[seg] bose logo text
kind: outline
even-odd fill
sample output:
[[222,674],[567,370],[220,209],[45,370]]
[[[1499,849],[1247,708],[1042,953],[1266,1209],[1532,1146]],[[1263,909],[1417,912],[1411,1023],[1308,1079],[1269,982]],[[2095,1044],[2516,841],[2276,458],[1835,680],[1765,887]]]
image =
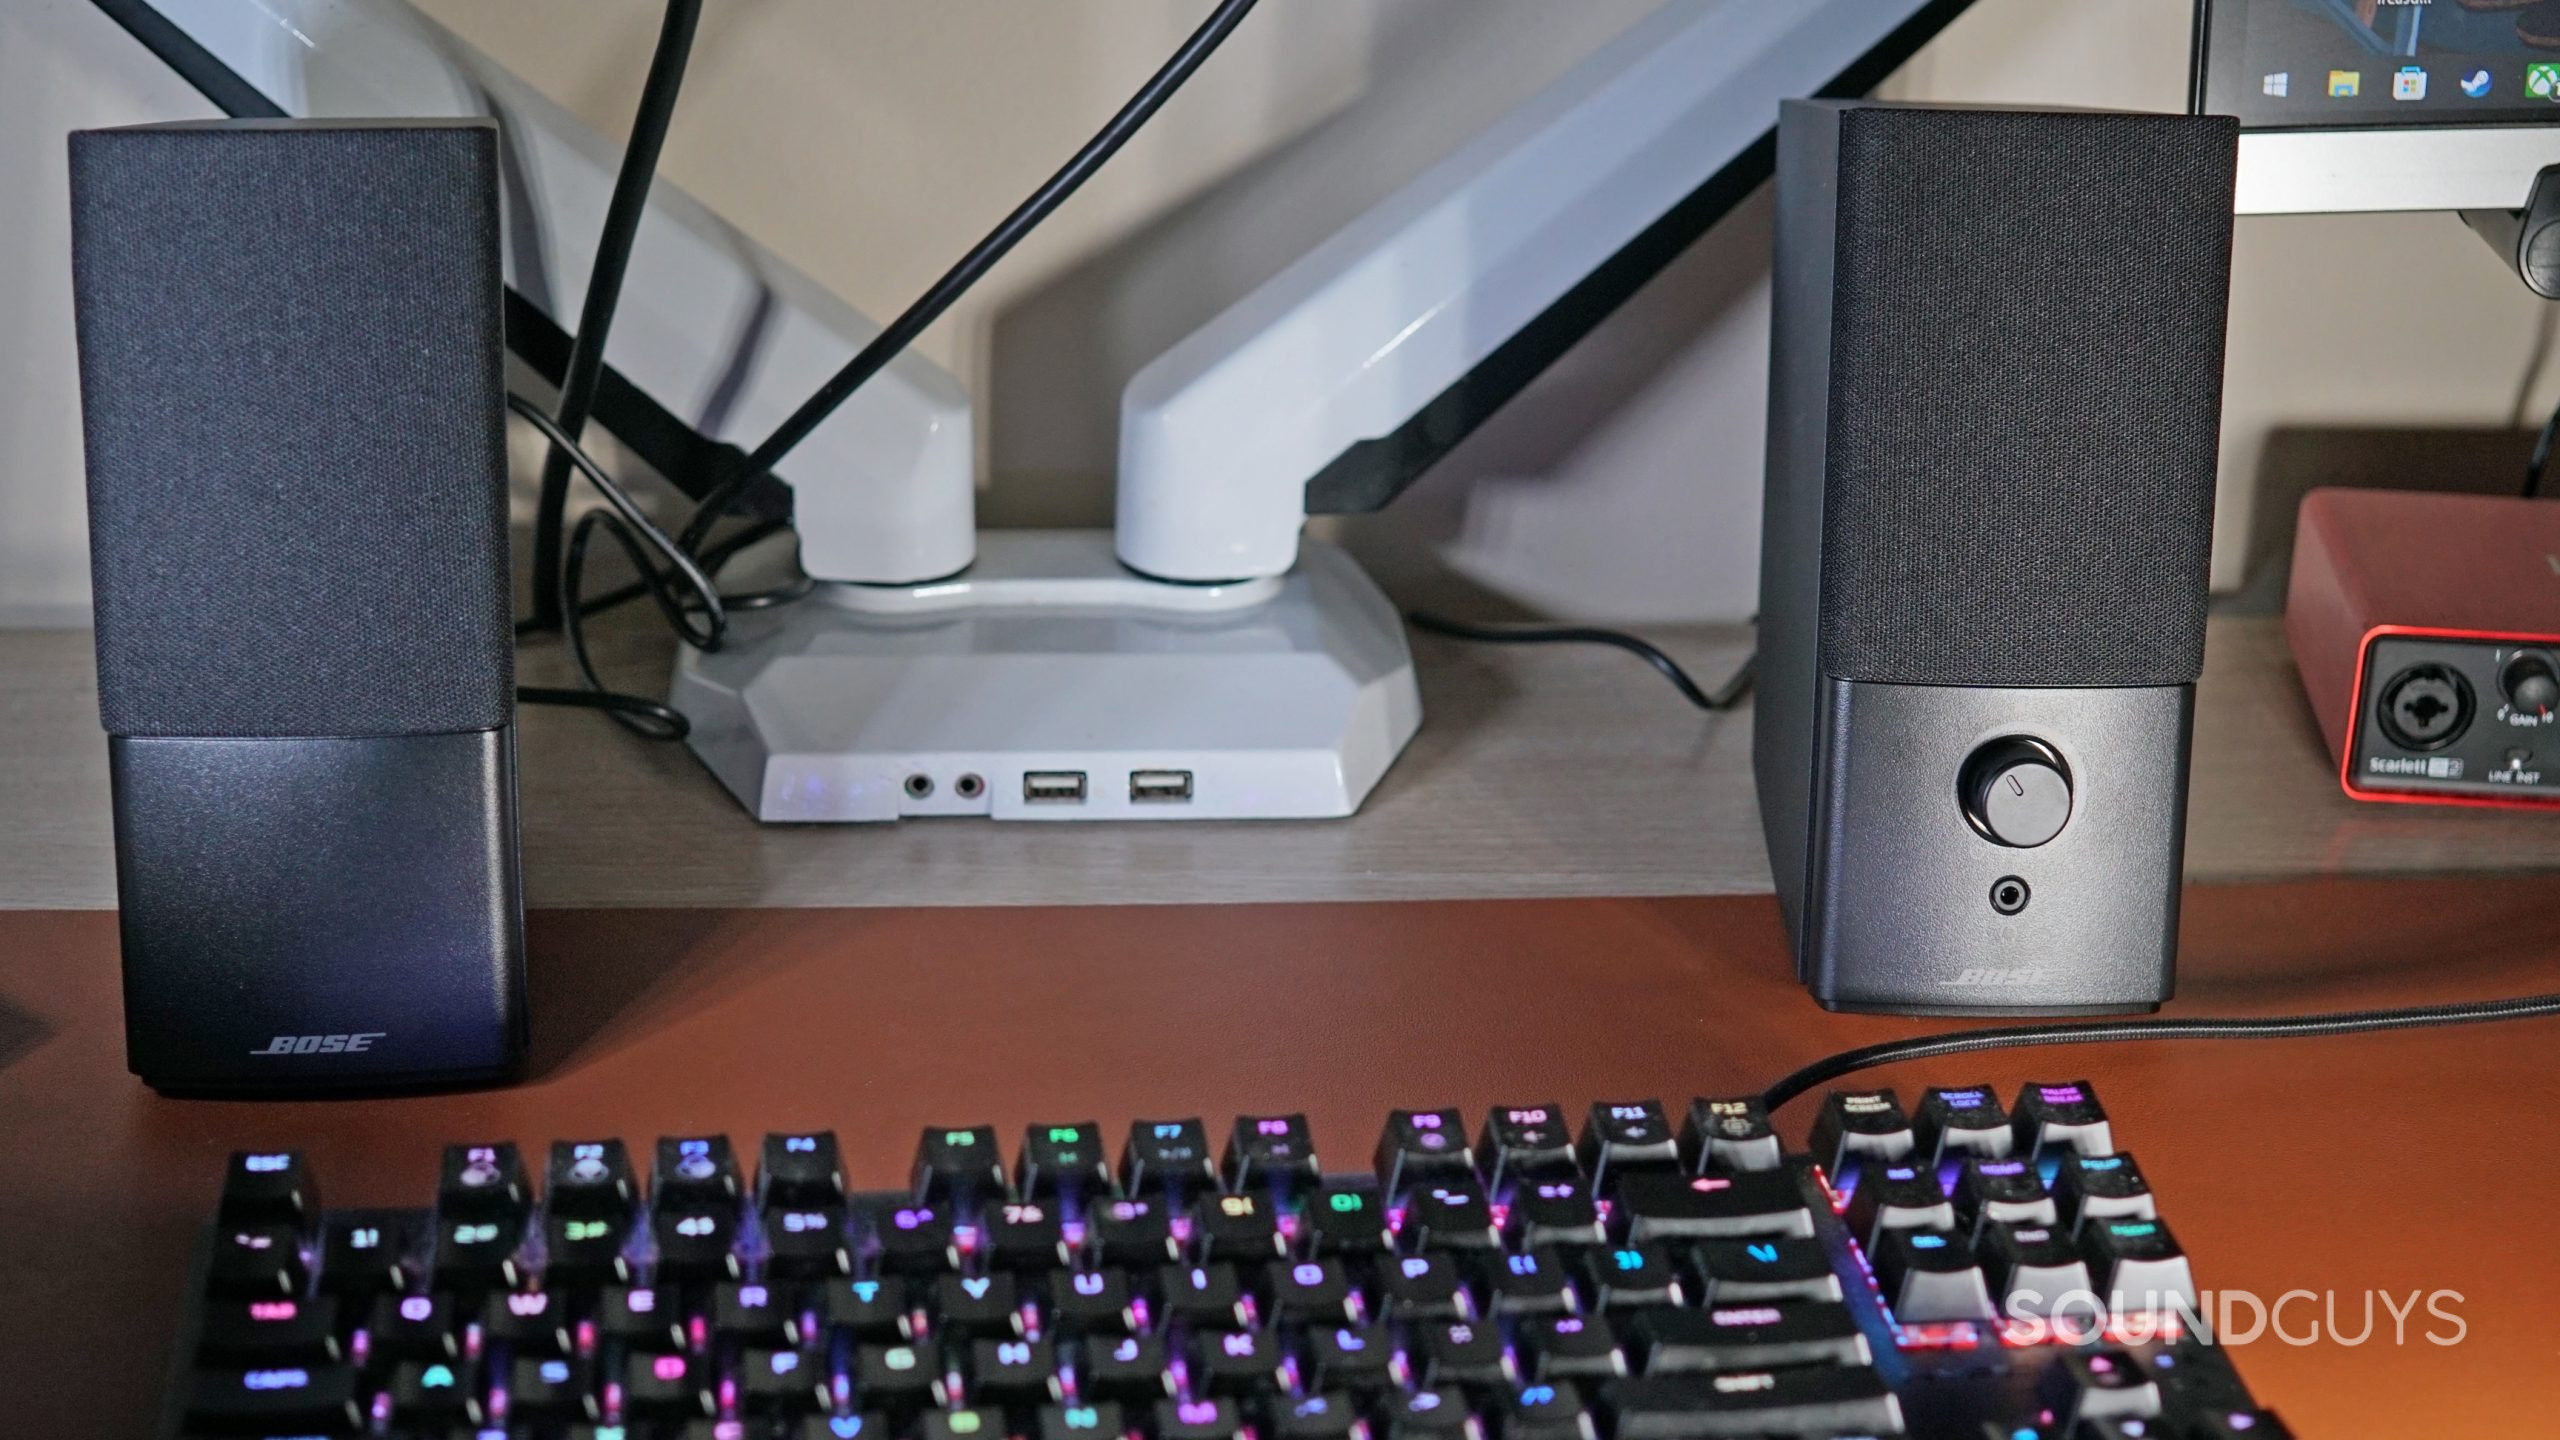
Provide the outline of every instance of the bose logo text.
[[367,1051],[374,1041],[385,1038],[387,1032],[356,1032],[352,1033],[275,1036],[266,1047],[248,1052],[254,1056],[267,1056],[353,1053]]
[[1936,982],[1943,987],[1964,987],[2004,985],[2021,985],[2052,982],[2062,978],[2062,969],[2048,967],[1967,967],[1957,977]]

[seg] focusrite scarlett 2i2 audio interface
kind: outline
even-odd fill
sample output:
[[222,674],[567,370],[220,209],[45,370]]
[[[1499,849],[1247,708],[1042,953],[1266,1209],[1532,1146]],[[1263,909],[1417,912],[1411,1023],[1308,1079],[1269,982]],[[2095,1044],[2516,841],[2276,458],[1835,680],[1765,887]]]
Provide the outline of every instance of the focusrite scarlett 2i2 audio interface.
[[2532,498],[2319,488],[2302,500],[2286,613],[2287,637],[2348,795],[2366,801],[2511,806],[2560,806],[2560,502]]

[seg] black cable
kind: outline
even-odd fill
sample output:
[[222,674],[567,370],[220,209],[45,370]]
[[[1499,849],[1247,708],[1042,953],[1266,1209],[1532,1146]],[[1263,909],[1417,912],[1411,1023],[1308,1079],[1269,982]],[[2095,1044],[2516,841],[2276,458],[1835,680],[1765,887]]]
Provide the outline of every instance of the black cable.
[[1452,620],[1425,611],[1410,611],[1406,618],[1415,628],[1451,638],[1495,644],[1552,644],[1583,643],[1609,645],[1640,657],[1660,672],[1698,709],[1721,712],[1734,706],[1751,689],[1756,669],[1756,656],[1747,656],[1713,693],[1704,689],[1677,662],[1654,645],[1629,633],[1597,627],[1524,625],[1489,626]]
[[[585,688],[565,691],[539,687],[519,688],[521,703],[583,705],[601,709],[626,728],[649,738],[675,740],[689,734],[689,723],[677,710],[644,697],[609,690],[596,671],[585,641],[584,622],[588,612],[580,596],[588,547],[599,529],[615,541],[638,572],[641,591],[656,600],[662,613],[684,641],[704,650],[717,649],[727,632],[727,606],[710,576],[692,556],[653,523],[614,479],[541,409],[522,396],[509,395],[508,408],[534,426],[604,496],[610,509],[586,512],[569,533],[555,595],[569,654]],[[664,558],[669,568],[661,570],[651,551]]]
[[[584,621],[572,617],[564,622],[563,633],[568,653],[584,685],[584,693],[598,698],[585,702],[601,708],[617,723],[646,738],[673,741],[685,739],[690,730],[689,720],[673,708],[647,698],[609,690],[598,675],[586,645]],[[617,543],[630,563],[645,575],[656,574],[642,541],[621,518],[608,510],[593,510],[584,513],[570,531],[561,573],[560,602],[564,615],[574,616],[589,542],[600,529]],[[653,584],[652,591],[670,620],[683,633],[687,628],[681,607],[666,590]]]
[[2538,498],[2544,472],[2554,449],[2556,439],[2560,439],[2560,407],[2555,407],[2540,432],[2529,460],[2521,495],[2526,498]]
[[[716,578],[726,563],[738,553],[771,536],[789,530],[787,520],[763,520],[744,527],[703,548],[696,558],[706,574]],[[739,593],[721,592],[724,609],[730,613],[771,608],[814,592],[815,581],[805,574],[771,591]],[[635,580],[600,594],[582,598],[577,613],[580,618],[589,618],[650,594],[647,582]],[[532,621],[518,621],[517,632],[520,636],[534,632]]]
[[1772,1111],[1815,1087],[1842,1076],[1891,1063],[2000,1048],[2142,1040],[2298,1038],[2436,1026],[2465,1025],[2560,1015],[2560,992],[2487,1001],[2265,1018],[2185,1018],[2000,1026],[1884,1042],[1841,1052],[1797,1069],[1768,1087],[1761,1099]]
[[682,739],[689,731],[689,721],[680,713],[662,703],[631,694],[601,690],[536,687],[518,687],[518,703],[595,709],[621,716],[647,717],[650,727],[640,732],[654,739]]
[[730,476],[705,494],[680,536],[688,547],[698,545],[721,514],[912,342],[1006,254],[1107,162],[1187,81],[1254,7],[1257,0],[1222,0],[1212,14],[1106,124],[1051,177],[797,409]]
[[[1224,0],[1202,26],[1076,155],[822,387],[696,507],[678,539],[667,538],[578,444],[573,432],[591,409],[606,336],[699,13],[699,0],[672,0],[607,218],[556,421],[513,395],[508,406],[542,430],[551,445],[538,498],[534,547],[535,615],[517,627],[520,634],[559,625],[586,689],[524,688],[518,694],[524,703],[582,705],[603,710],[628,728],[658,738],[681,738],[689,728],[683,715],[655,701],[606,689],[593,667],[582,629],[586,617],[644,595],[652,597],[685,642],[705,650],[719,647],[731,611],[771,608],[808,595],[815,582],[805,575],[768,591],[723,597],[709,578],[728,555],[784,527],[777,519],[750,526],[718,546],[704,546],[710,530],[730,504],[887,364],[1120,149],[1221,45],[1257,0]],[[613,539],[639,573],[638,579],[592,601],[581,596],[586,554],[599,530]],[[570,469],[583,473],[605,496],[612,510],[587,512],[561,541]],[[655,550],[671,567],[661,571],[649,552]]]
[[[659,600],[682,639],[700,649],[717,649],[726,633],[725,603],[712,580],[695,558],[657,526],[610,475],[535,404],[521,396],[508,395],[507,408],[530,423],[596,487],[625,529],[633,533],[632,545],[655,550],[665,557],[673,573],[658,570],[654,564],[639,563],[642,581]],[[690,604],[675,593],[677,579],[692,596]],[[571,613],[563,591],[564,616]],[[692,617],[697,610],[703,617],[698,625]]]
[[[580,318],[559,390],[558,425],[574,445],[590,417],[603,370],[604,354],[638,227],[641,223],[699,19],[701,0],[668,0],[658,41],[608,206]],[[529,623],[518,630],[548,630],[564,623],[557,602],[562,560],[562,535],[572,463],[568,452],[555,446],[543,469],[538,493],[532,554],[534,612]]]

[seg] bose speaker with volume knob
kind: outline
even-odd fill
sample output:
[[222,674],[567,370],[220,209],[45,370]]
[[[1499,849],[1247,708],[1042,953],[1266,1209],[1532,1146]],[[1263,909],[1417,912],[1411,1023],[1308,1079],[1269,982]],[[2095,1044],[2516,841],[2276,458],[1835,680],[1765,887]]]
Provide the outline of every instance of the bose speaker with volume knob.
[[2134,1012],[2154,1008],[2172,992],[2193,687],[2201,669],[2231,253],[2237,124],[2227,117],[1992,111],[1837,102],[1788,102],[1779,130],[1771,401],[1754,763],[1773,871],[1802,979],[1826,1008],[1934,1014]]
[[70,137],[75,309],[83,401],[100,707],[110,758],[129,1068],[162,1090],[280,1092],[461,1083],[506,1077],[525,1053],[503,403],[498,136],[490,121],[230,121],[79,132]]

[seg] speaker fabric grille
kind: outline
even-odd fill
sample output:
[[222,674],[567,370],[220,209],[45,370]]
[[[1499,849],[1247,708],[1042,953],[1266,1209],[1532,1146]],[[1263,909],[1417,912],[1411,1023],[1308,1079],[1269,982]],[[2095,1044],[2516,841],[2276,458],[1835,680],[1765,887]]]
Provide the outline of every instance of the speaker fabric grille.
[[2216,118],[1949,110],[1848,106],[1840,134],[1819,651],[1824,673],[1854,680],[1993,686],[2142,686],[2193,682],[2201,664],[2227,310],[2236,126]]
[[221,122],[76,133],[71,139],[74,259],[102,721],[120,735],[289,736],[397,735],[496,728],[512,718],[496,133],[488,122]]

